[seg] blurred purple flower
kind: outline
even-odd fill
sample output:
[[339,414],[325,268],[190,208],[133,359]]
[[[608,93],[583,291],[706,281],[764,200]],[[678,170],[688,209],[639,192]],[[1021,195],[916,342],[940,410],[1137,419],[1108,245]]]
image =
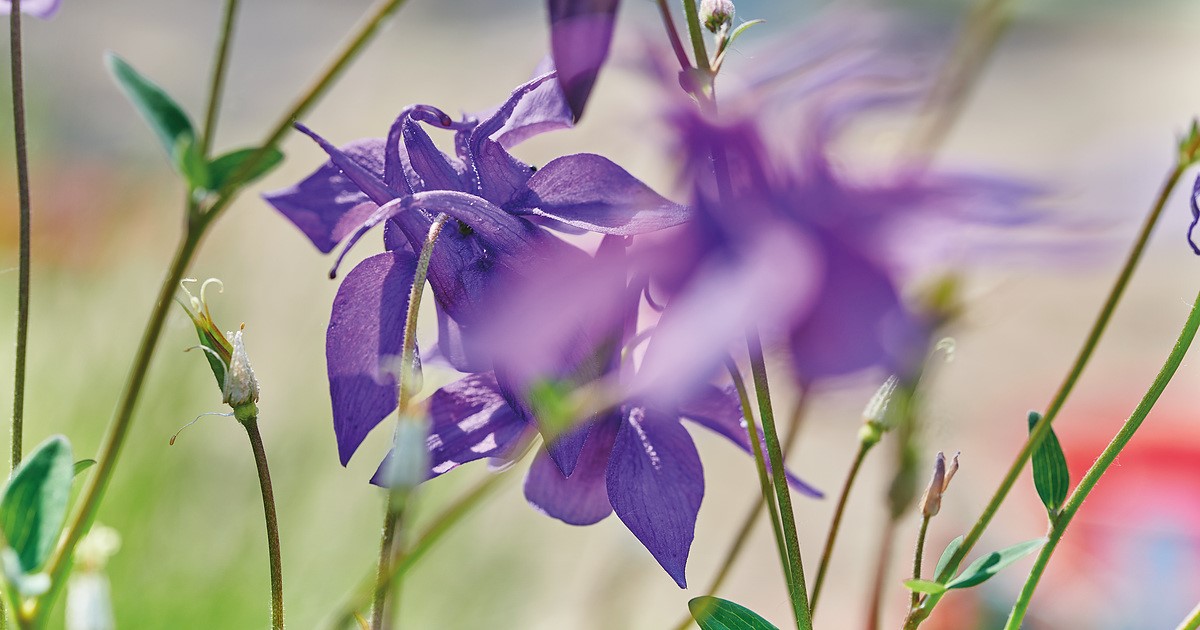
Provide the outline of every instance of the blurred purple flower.
[[[456,122],[438,108],[420,104],[406,108],[393,124],[386,140],[363,140],[338,149],[302,125],[296,125],[329,153],[330,161],[297,185],[264,197],[302,230],[323,253],[346,241],[341,257],[371,228],[385,222],[385,252],[364,260],[345,278],[334,301],[326,347],[335,430],[343,465],[368,433],[396,407],[395,361],[400,352],[407,302],[419,251],[436,216],[442,212],[452,218],[433,250],[428,275],[439,309],[439,351],[457,369],[474,373],[492,369],[487,357],[472,343],[471,329],[488,314],[481,307],[485,293],[501,290],[502,280],[536,273],[539,259],[585,257],[584,253],[552,236],[543,226],[627,235],[674,225],[686,219],[687,209],[664,199],[611,161],[594,154],[560,156],[538,171],[513,157],[506,149],[537,133],[571,125],[571,116],[552,73],[545,73],[517,88],[505,102],[492,111]],[[423,125],[455,131],[455,156],[448,156],[436,148]]]
[[551,34],[551,49],[555,64],[559,72],[559,82],[565,94],[575,121],[579,119],[601,68],[607,58],[612,38],[619,0],[547,0]]
[[[60,8],[61,0],[22,0],[20,4],[22,13],[28,14],[43,19],[48,19],[54,16]],[[0,14],[7,15],[11,13],[12,5],[12,0],[0,0]]]
[[1198,176],[1191,196],[1190,202],[1193,219],[1189,227],[1187,235],[1189,243],[1196,254],[1200,256],[1200,248],[1193,237],[1194,230],[1200,221],[1200,176]]

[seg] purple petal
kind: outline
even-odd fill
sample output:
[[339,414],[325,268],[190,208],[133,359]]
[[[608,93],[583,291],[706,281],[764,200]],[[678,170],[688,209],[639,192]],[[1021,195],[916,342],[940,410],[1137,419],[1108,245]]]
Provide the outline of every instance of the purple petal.
[[475,372],[487,369],[489,362],[486,354],[479,351],[476,344],[470,343],[468,339],[469,333],[463,329],[462,325],[447,314],[445,308],[437,309],[438,325],[438,340],[435,352],[442,357],[455,369],[461,372]]
[[[43,19],[50,19],[60,8],[61,0],[23,0],[21,3],[21,12],[30,15]],[[10,14],[12,5],[11,0],[0,0],[0,15],[6,15]]]
[[612,417],[594,425],[572,474],[568,477],[562,473],[545,450],[539,452],[530,468],[524,487],[525,497],[533,507],[550,516],[572,525],[591,525],[605,518],[613,511],[608,498],[605,473],[620,424],[618,418]]
[[[430,435],[427,441],[430,454],[430,478],[436,477],[465,463],[488,457],[500,456],[512,450],[517,443],[530,437],[529,426],[499,393],[494,373],[488,372],[468,376],[440,389],[431,396],[429,401]],[[386,458],[371,481],[377,485],[388,464]]]
[[[680,415],[723,436],[748,453],[751,453],[749,433],[742,413],[740,401],[732,385],[722,390],[708,385],[679,409]],[[793,489],[811,497],[818,498],[822,497],[823,493],[804,482],[787,469],[786,476],[790,485]],[[760,451],[770,471],[770,464],[767,457],[765,442],[762,438],[762,429],[759,428]]]
[[465,190],[465,183],[459,171],[435,145],[417,120],[409,119],[402,127],[402,136],[409,164],[418,181],[411,182],[412,190],[416,192],[427,190]]
[[[329,252],[376,209],[376,204],[330,160],[304,180],[291,187],[263,195],[264,199],[295,224],[323,254]],[[366,139],[341,147],[340,153],[376,177],[381,177],[383,172],[383,139]]]
[[527,182],[528,193],[518,202],[537,215],[548,217],[575,227],[598,232],[628,236],[680,225],[689,218],[689,209],[664,198],[607,158],[592,154],[575,154],[554,159],[534,174]]
[[396,407],[398,390],[392,366],[402,349],[405,317],[416,265],[415,256],[409,252],[395,251],[376,255],[361,262],[344,279],[334,300],[327,336],[326,351],[334,425],[340,460],[344,466],[368,433]]
[[1189,243],[1196,254],[1200,256],[1200,249],[1193,237],[1193,233],[1198,223],[1200,223],[1200,176],[1198,176],[1194,186],[1190,201],[1193,218],[1188,230],[1187,236]]
[[690,436],[677,420],[636,406],[628,410],[616,438],[606,475],[608,494],[615,512],[680,587],[686,588],[685,570],[687,558],[694,535],[696,519],[704,492],[703,472],[699,456]]
[[607,57],[612,36],[619,0],[548,0],[551,34],[551,46],[560,84],[576,120],[581,116],[587,100],[601,68]]
[[509,206],[518,194],[524,193],[526,185],[534,171],[530,166],[515,158],[497,142],[492,140],[485,140],[479,145],[474,157],[474,162],[477,172],[480,195],[498,206]]
[[[547,81],[522,96],[501,128],[491,134],[491,138],[506,148],[510,148],[536,135],[546,132],[571,127],[574,123],[574,117],[563,92],[557,81]],[[546,58],[535,73],[535,77],[543,75],[554,70],[552,60]]]
[[389,187],[382,178],[383,169],[376,170],[367,168],[347,154],[335,147],[313,131],[300,123],[294,123],[297,129],[311,138],[329,155],[331,161],[368,199],[381,206],[403,195],[402,191],[397,191]]

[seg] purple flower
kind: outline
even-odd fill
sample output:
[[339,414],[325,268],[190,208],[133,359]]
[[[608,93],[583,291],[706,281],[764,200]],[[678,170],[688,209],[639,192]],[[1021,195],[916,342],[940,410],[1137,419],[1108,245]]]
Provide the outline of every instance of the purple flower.
[[[54,16],[60,8],[61,0],[21,0],[21,12],[43,19],[48,19]],[[7,15],[11,13],[12,4],[12,0],[0,0],[0,14]]]
[[[554,237],[544,226],[627,235],[674,225],[686,220],[688,210],[663,198],[611,161],[594,154],[567,155],[535,169],[513,157],[506,149],[535,134],[571,125],[571,116],[552,73],[546,73],[518,87],[504,103],[485,114],[456,121],[437,108],[421,104],[404,109],[384,140],[363,140],[338,149],[304,126],[296,125],[327,151],[331,160],[299,184],[264,197],[306,234],[318,249],[328,253],[345,240],[342,256],[372,227],[384,223],[385,252],[366,259],[346,276],[334,301],[326,347],[335,430],[343,465],[368,433],[395,408],[397,387],[393,368],[403,340],[403,325],[418,252],[436,215],[443,213],[452,218],[433,249],[428,276],[437,302],[440,352],[456,368],[469,373],[491,370],[490,360],[474,340],[473,329],[488,316],[482,305],[486,294],[503,290],[504,280],[537,273],[540,260],[585,257],[584,253]],[[454,156],[439,152],[426,131],[426,126],[454,131]]]
[[1200,256],[1200,249],[1193,237],[1194,230],[1200,221],[1200,177],[1198,177],[1195,183],[1190,202],[1193,219],[1189,227],[1187,235],[1189,243],[1196,254]]
[[559,82],[576,121],[581,116],[593,86],[609,52],[619,0],[547,0],[551,32],[551,46],[554,62],[559,72]]

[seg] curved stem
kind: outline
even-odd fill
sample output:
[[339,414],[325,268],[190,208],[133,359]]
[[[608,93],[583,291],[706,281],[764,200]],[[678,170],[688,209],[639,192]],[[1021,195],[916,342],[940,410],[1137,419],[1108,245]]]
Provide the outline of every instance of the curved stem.
[[267,536],[271,581],[272,630],[284,630],[283,574],[276,508],[267,458],[258,425],[256,417],[251,417],[242,423],[246,430],[250,441],[257,470],[264,508],[264,514]]
[[[44,617],[62,586],[75,546],[90,527],[112,473],[132,417],[172,297],[206,231],[222,210],[231,203],[240,189],[232,188],[220,192],[210,211],[189,224],[178,245],[145,329],[115,414],[110,424],[94,470],[89,475],[89,483],[81,493],[75,514],[46,566],[46,571],[51,577],[51,590],[38,601],[36,613],[39,620]],[[384,0],[368,18],[356,35],[300,99],[260,149],[258,157],[248,159],[242,166],[252,168],[281,137],[294,117],[310,108],[377,30],[380,22],[405,0]]]
[[792,578],[789,582],[789,590],[797,627],[803,630],[811,630],[812,626],[794,513],[785,474],[783,458],[770,399],[769,386],[761,340],[757,331],[750,331],[747,335],[747,344],[749,352],[753,378],[771,465],[774,487],[778,502],[785,541],[791,566]]
[[1197,604],[1186,619],[1180,623],[1176,630],[1195,630],[1200,629],[1200,604]]
[[691,65],[674,22],[667,0],[656,0],[664,25],[664,27],[673,51],[683,71],[691,69]]
[[1041,548],[1028,578],[1010,615],[1006,628],[1011,630],[1019,628],[1028,608],[1031,599],[1049,560],[1071,521],[1089,494],[1139,428],[1173,377],[1191,345],[1200,326],[1200,294],[1199,294],[1172,350],[1149,389],[1116,435],[1093,464],[1068,498],[1061,511],[1053,520],[1047,543]]
[[20,0],[13,0],[10,15],[10,50],[14,129],[19,208],[18,312],[16,335],[13,406],[11,429],[11,466],[14,470],[22,459],[23,447],[23,422],[29,311],[31,251],[31,206],[28,161],[23,71],[23,55]]
[[[942,583],[952,577],[960,564],[980,538],[1023,470],[1033,451],[1050,431],[1051,426],[1082,373],[1105,330],[1143,254],[1150,237],[1162,213],[1170,194],[1180,179],[1186,167],[1182,160],[1168,174],[1155,199],[1130,252],[1093,325],[1075,361],[1040,420],[1032,429],[1024,445],[1007,471],[996,491],[971,529],[965,537],[962,545],[935,580]],[[915,628],[928,616],[944,594],[930,594],[920,605],[911,611],[905,625],[908,630]]]
[[[917,580],[921,579],[923,556],[927,532],[931,517],[927,515],[923,515],[918,535],[913,563],[913,579]],[[917,606],[919,599],[919,594],[913,591],[911,599],[911,606]]]
[[[412,399],[417,390],[412,386],[415,378],[416,336],[418,317],[431,256],[438,237],[449,217],[442,213],[432,223],[420,253],[411,286],[405,323],[401,360],[401,370],[398,380],[398,403],[397,408],[398,422],[412,421],[407,418]],[[398,553],[397,544],[397,531],[400,527],[407,502],[411,493],[409,488],[392,488],[389,494],[381,536],[380,553],[372,618],[372,630],[380,630],[384,627],[388,612],[388,599],[390,592],[396,590],[398,582],[391,577],[392,573],[390,566]]]
[[843,485],[833,516],[828,535],[825,543],[816,575],[810,599],[810,608],[814,617],[818,601],[831,560],[834,547],[850,493],[867,454],[877,442],[860,441],[859,448]]
[[209,98],[205,117],[204,134],[201,140],[201,155],[205,157],[209,156],[216,130],[218,117],[223,91],[235,18],[239,0],[226,0],[219,43],[216,50],[209,92]]

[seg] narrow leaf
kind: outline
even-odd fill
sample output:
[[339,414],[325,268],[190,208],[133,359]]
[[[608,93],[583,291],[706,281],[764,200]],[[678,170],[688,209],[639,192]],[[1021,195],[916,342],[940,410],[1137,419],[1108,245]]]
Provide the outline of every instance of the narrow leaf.
[[904,581],[904,585],[912,591],[919,593],[935,595],[940,594],[946,591],[948,587],[933,581],[918,579],[909,579]]
[[964,540],[964,536],[959,536],[951,541],[943,552],[937,564],[934,572],[934,576],[940,576],[947,566],[953,556],[963,544]]
[[42,565],[55,545],[66,516],[71,483],[74,475],[74,465],[70,446],[65,437],[53,436],[38,446],[32,454],[19,466],[6,486],[0,499],[0,526],[9,545],[16,553],[24,573],[32,573]]
[[752,611],[736,603],[719,598],[708,596],[702,596],[690,600],[688,604],[690,612],[702,630],[778,630],[775,626]]
[[[1055,516],[1065,501],[1069,491],[1070,479],[1067,463],[1060,444],[1052,428],[1048,435],[1041,441],[1032,454],[1032,468],[1035,487],[1044,505],[1051,516]],[[1028,416],[1028,427],[1031,432],[1041,417],[1037,412],[1030,412]]]
[[1045,537],[1021,543],[979,558],[970,565],[959,575],[945,585],[947,589],[955,589],[968,588],[979,584],[989,579],[1003,568],[1043,546],[1047,541]]
[[201,154],[200,149],[194,138],[187,136],[181,136],[172,154],[173,162],[189,184],[191,189],[203,191],[212,188],[210,182],[209,165]]
[[[176,148],[181,138],[195,139],[196,135],[190,119],[180,106],[160,87],[141,75],[122,59],[113,53],[107,53],[106,64],[123,91],[157,136],[166,153],[174,160]],[[180,163],[175,162],[177,169]]]
[[247,184],[264,176],[280,164],[285,156],[281,152],[273,148],[266,151],[262,157],[258,159],[251,169],[244,173],[240,173],[239,181],[231,181],[234,175],[239,174],[239,170],[247,160],[258,152],[258,148],[246,148],[229,152],[211,161],[208,166],[211,188],[219,191],[229,184]]
[[730,35],[725,46],[725,48],[732,46],[735,41],[748,29],[756,25],[765,23],[765,20],[761,19],[755,19],[744,23],[735,28]]
[[97,463],[95,459],[83,459],[75,462],[72,475],[77,476],[81,473]]

